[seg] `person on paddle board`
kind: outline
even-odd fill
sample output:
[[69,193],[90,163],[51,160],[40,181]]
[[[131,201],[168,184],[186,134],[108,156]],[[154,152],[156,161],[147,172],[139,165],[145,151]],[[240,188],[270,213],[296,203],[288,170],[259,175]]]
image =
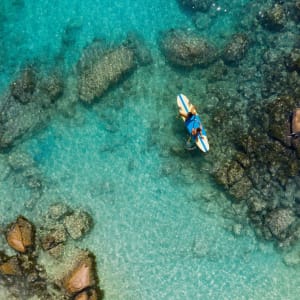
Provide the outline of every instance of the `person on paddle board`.
[[193,106],[190,108],[190,112],[186,113],[184,112],[180,112],[180,115],[185,118],[185,122],[194,122],[193,127],[191,132],[191,136],[189,138],[186,143],[187,147],[187,148],[191,148],[194,145],[191,145],[191,141],[196,142],[199,134],[202,139],[202,126],[198,119],[196,118],[197,114],[195,106]]

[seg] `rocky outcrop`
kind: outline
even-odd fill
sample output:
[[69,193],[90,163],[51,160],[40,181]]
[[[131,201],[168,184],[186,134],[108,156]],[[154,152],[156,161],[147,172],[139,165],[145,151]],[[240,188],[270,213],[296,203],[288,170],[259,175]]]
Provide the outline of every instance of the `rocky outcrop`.
[[96,271],[95,257],[89,250],[82,250],[72,246],[63,249],[63,255],[60,255],[59,260],[55,255],[45,260],[43,252],[55,249],[54,244],[60,245],[66,242],[66,233],[63,224],[52,224],[53,231],[47,228],[48,235],[41,235],[47,232],[38,228],[36,231],[36,240],[42,243],[37,243],[35,248],[33,242],[35,239],[32,233],[35,229],[34,225],[24,218],[20,216],[17,221],[10,225],[6,236],[8,244],[15,250],[19,252],[17,255],[9,256],[0,250],[0,280],[2,289],[6,289],[8,293],[19,299],[50,299],[73,300],[75,299],[98,300],[103,298],[103,292],[99,288],[99,282]]
[[[240,204],[245,206],[247,213],[255,228],[258,235],[275,241],[282,247],[291,245],[300,238],[300,223],[298,207],[296,197],[284,196],[286,190],[297,190],[297,184],[292,181],[300,172],[300,166],[297,147],[288,136],[290,132],[289,115],[297,105],[297,99],[290,96],[283,96],[264,104],[254,105],[249,108],[248,117],[251,125],[245,134],[245,129],[235,130],[234,137],[231,147],[236,149],[230,160],[223,161],[214,173],[217,180]],[[238,128],[240,113],[236,112],[231,115],[229,128]],[[214,140],[220,140],[222,147],[224,144],[222,138],[223,132]],[[223,127],[228,118],[223,117]],[[217,151],[219,159],[221,154]]]
[[204,12],[208,11],[211,6],[213,2],[212,0],[178,0],[181,5],[185,8],[194,11],[199,11]]
[[287,20],[283,6],[279,4],[275,4],[275,5],[261,12],[260,13],[258,17],[263,27],[271,31],[278,31],[283,29],[287,21]]
[[66,290],[69,294],[74,295],[95,286],[97,280],[96,279],[95,274],[93,268],[94,263],[93,260],[94,258],[88,254],[86,256],[82,257],[79,258],[75,266],[71,271],[63,280],[63,285]]
[[187,67],[202,66],[206,66],[213,62],[218,56],[216,48],[211,44],[196,34],[192,32],[178,29],[180,30],[170,30],[163,34],[161,41],[161,47],[164,54],[167,60],[171,63],[177,66]]
[[286,64],[289,71],[298,71],[296,72],[300,73],[300,49],[298,48],[294,48],[291,52],[287,57],[286,60]]
[[34,229],[32,225],[28,220],[21,216],[19,216],[16,221],[10,225],[7,231],[6,236],[7,242],[11,248],[12,247],[15,250],[19,252],[24,253],[34,248]]
[[93,221],[90,215],[86,211],[80,210],[74,210],[63,202],[57,202],[49,207],[48,211],[45,216],[43,224],[37,228],[42,248],[53,257],[60,257],[63,253],[68,240],[70,237],[75,240],[80,239],[90,231],[93,225]]
[[243,33],[237,33],[232,36],[230,40],[225,46],[222,55],[223,60],[228,64],[232,64],[237,63],[244,58],[245,55],[248,50],[249,46],[249,39],[247,35]]
[[[78,65],[78,85],[79,95],[82,101],[90,103],[96,98],[100,97],[111,87],[122,80],[125,76],[136,68],[137,62],[136,49],[132,47],[133,43],[127,40],[127,47],[126,42],[122,45],[113,49],[104,49],[100,46],[92,44],[84,51]],[[98,41],[94,42],[98,44]]]

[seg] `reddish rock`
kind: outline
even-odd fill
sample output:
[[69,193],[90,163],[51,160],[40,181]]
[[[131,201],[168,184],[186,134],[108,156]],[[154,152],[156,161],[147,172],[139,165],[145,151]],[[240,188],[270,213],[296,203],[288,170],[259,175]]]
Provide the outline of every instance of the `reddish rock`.
[[16,222],[10,225],[6,235],[7,242],[11,248],[12,247],[15,250],[19,252],[24,253],[30,248],[33,247],[34,243],[34,229],[32,224],[25,218],[21,216],[19,216]]
[[74,294],[82,291],[92,286],[96,283],[95,276],[93,268],[93,262],[91,257],[87,256],[80,260],[73,270],[69,273],[63,281],[63,285],[69,294]]
[[1,264],[0,265],[0,274],[5,275],[21,275],[22,273],[20,268],[19,261],[16,256],[13,256],[6,261]]
[[292,130],[295,134],[296,133],[300,132],[300,108],[296,108],[298,109],[295,109],[293,113],[292,126]]

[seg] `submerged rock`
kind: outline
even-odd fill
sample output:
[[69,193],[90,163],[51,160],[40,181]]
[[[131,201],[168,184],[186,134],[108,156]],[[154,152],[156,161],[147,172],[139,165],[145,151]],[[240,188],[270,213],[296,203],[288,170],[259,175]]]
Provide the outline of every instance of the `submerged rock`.
[[122,45],[117,48],[107,51],[104,53],[94,53],[94,56],[90,57],[84,54],[86,62],[82,63],[81,59],[81,67],[79,68],[78,81],[79,96],[84,102],[91,103],[96,98],[98,98],[104,94],[108,89],[110,87],[120,81],[122,78],[136,67],[135,54],[133,50]]
[[223,60],[228,64],[236,63],[243,59],[249,47],[249,40],[248,36],[244,33],[237,33],[232,36],[230,41],[225,45],[222,56]]
[[10,89],[8,90],[0,96],[0,149],[6,149],[12,147],[20,138],[33,132],[44,125],[48,120],[55,109],[54,103],[62,93],[62,84],[58,84],[58,81],[47,74],[26,68],[23,72],[20,78],[17,79],[10,85]]
[[283,6],[279,4],[275,4],[275,5],[259,14],[259,18],[262,25],[264,27],[269,30],[274,31],[278,31],[282,29],[283,29],[287,20]]
[[71,210],[67,204],[63,203],[56,203],[50,206],[48,211],[49,213],[49,217],[55,220],[59,220],[63,218],[66,214],[71,213]]
[[83,211],[77,210],[72,213],[72,214],[65,217],[64,222],[67,231],[73,239],[78,239],[82,237],[83,235],[89,231],[92,225],[92,219],[89,214]]
[[286,60],[286,64],[289,71],[298,71],[296,72],[300,73],[300,49],[298,48],[294,48],[291,52],[287,57]]
[[214,61],[217,57],[217,51],[215,47],[211,44],[193,32],[177,29],[179,30],[170,30],[163,34],[161,41],[161,47],[164,54],[167,60],[173,64],[179,66],[187,67],[200,66],[204,66],[208,65]]
[[292,210],[290,209],[278,209],[273,211],[266,216],[265,223],[266,225],[270,230],[274,237],[278,239],[283,240],[287,237],[289,233],[288,230],[291,225],[296,219],[294,214]]
[[[66,231],[63,225],[58,223],[55,227],[50,229],[43,233],[41,240],[42,248],[45,250],[52,250],[52,253],[58,255],[57,248],[56,251],[53,250],[52,249],[65,242],[67,238],[66,235]],[[61,249],[63,248],[58,248]]]
[[211,6],[213,2],[212,0],[178,0],[179,2],[183,7],[193,11],[200,11],[204,12],[208,11]]
[[31,68],[26,68],[21,74],[20,78],[19,78],[15,81],[12,82],[10,86],[11,94],[11,95],[21,103],[25,104],[32,100],[32,94],[34,93],[36,86],[37,82],[35,69]]
[[64,82],[62,78],[62,75],[58,73],[54,73],[52,74],[46,78],[43,79],[40,84],[40,87],[49,98],[52,103],[56,101],[63,93],[64,89]]
[[6,234],[7,244],[14,249],[19,252],[24,253],[28,251],[34,247],[34,228],[33,226],[28,220],[21,216],[19,216],[15,222],[9,226],[9,227]]

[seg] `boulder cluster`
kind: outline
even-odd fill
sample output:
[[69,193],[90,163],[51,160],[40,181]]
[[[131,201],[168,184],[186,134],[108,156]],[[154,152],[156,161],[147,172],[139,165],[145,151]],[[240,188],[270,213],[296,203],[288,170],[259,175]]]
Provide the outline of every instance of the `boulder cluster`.
[[[67,241],[69,235],[73,239],[82,238],[85,233],[89,231],[92,223],[89,215],[83,211],[73,210],[62,203],[58,203],[51,206],[42,226],[35,226],[29,220],[22,216],[20,216],[4,230],[6,241],[8,246],[16,252],[12,255],[7,255],[3,249],[0,253],[0,280],[12,299],[28,299],[32,297],[37,297],[37,299],[58,299],[56,300],[80,299],[91,300],[102,299],[103,293],[99,288],[94,255],[90,251],[77,248],[68,248]],[[42,257],[46,255],[51,255],[46,259]]]
[[[207,117],[206,126],[212,150],[203,160],[209,161],[216,181],[231,195],[234,205],[238,205],[248,221],[252,223],[258,236],[275,242],[278,246],[286,248],[296,243],[300,238],[300,204],[299,197],[300,151],[299,124],[300,92],[300,57],[299,36],[297,32],[299,21],[299,1],[276,1],[264,3],[251,2],[241,8],[240,23],[237,30],[230,35],[226,33],[219,38],[217,47],[202,37],[199,23],[213,24],[216,19],[217,7],[207,1],[179,1],[184,9],[188,8],[196,29],[171,29],[161,35],[161,49],[166,59],[172,66],[181,67],[180,72],[184,72],[196,83],[190,82],[191,95],[200,101],[201,113]],[[171,147],[171,154],[187,159],[187,155]],[[197,86],[199,73],[201,74],[201,91]],[[183,87],[177,82],[174,87]]]

